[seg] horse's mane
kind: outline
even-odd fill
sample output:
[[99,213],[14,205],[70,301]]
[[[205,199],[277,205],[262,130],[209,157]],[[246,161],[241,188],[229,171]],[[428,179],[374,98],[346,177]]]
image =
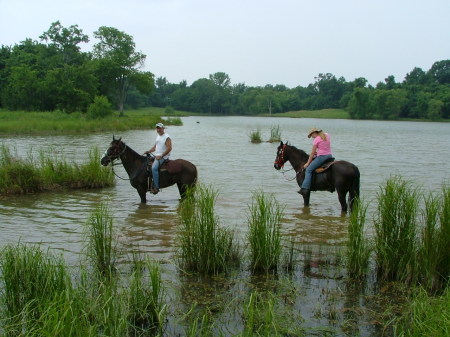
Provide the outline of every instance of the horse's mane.
[[127,152],[129,151],[133,155],[139,157],[144,158],[146,157],[138,153],[125,143],[124,141],[120,140],[119,140],[125,147],[126,149],[127,147]]
[[288,142],[285,144],[290,147],[293,151],[297,152],[302,156],[308,156],[308,154],[303,150],[297,148],[296,146],[292,145]]

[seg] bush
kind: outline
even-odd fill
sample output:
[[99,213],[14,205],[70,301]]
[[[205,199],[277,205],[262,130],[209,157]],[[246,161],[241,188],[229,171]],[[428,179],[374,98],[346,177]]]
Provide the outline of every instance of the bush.
[[103,96],[96,96],[93,103],[89,106],[87,114],[89,118],[95,119],[98,118],[103,118],[112,114],[113,112],[111,103],[108,101],[107,97]]

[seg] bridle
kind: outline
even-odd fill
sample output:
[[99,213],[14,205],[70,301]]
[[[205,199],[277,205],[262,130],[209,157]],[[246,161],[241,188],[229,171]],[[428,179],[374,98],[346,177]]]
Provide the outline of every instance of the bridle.
[[120,158],[123,154],[125,154],[127,147],[125,143],[120,141],[119,140],[118,144],[122,143],[123,145],[123,149],[117,154],[109,154],[107,153],[109,149],[105,151],[104,157],[106,157],[110,162],[112,171],[116,177],[122,180],[131,180],[128,178],[123,178],[118,175],[114,170],[114,166],[117,165],[119,165],[119,163],[114,163],[114,161]]
[[281,168],[283,168],[285,163],[284,158],[284,153],[286,146],[286,144],[283,144],[281,151],[279,151],[275,160],[274,165],[278,165]]
[[283,144],[283,146],[281,149],[281,151],[279,151],[275,160],[274,165],[278,165],[281,168],[280,171],[283,175],[284,178],[289,181],[296,179],[297,175],[304,171],[304,168],[301,168],[298,172],[297,170],[295,176],[291,178],[287,178],[285,177],[285,173],[295,169],[292,167],[291,169],[285,170],[283,168],[286,161],[284,159],[284,155],[287,144]]

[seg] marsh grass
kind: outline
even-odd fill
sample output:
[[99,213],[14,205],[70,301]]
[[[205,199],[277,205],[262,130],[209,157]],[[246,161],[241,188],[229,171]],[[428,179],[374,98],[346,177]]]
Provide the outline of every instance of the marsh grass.
[[278,125],[276,126],[272,126],[271,129],[270,137],[268,141],[268,142],[272,143],[273,142],[280,142],[281,140],[281,133],[280,126]]
[[39,151],[36,159],[30,152],[25,158],[21,158],[17,155],[17,151],[2,144],[0,148],[0,194],[23,194],[57,190],[72,189],[86,189],[103,187],[113,185],[114,181],[114,176],[110,169],[100,166],[100,151],[95,147],[90,149],[87,162],[83,164],[78,164],[74,162],[70,163],[57,153]]
[[54,135],[61,134],[77,134],[95,132],[116,131],[124,131],[132,129],[147,129],[154,125],[161,120],[161,114],[165,111],[162,109],[151,109],[126,111],[124,117],[119,117],[118,112],[114,112],[113,115],[99,119],[90,119],[84,114],[76,112],[69,114],[60,111],[48,112],[38,112],[10,111],[0,110],[0,134],[50,134]]
[[220,226],[219,219],[215,212],[215,204],[218,193],[212,187],[201,185],[197,185],[197,187],[188,191],[186,199],[180,205],[180,222],[178,232],[179,255],[178,257],[181,268],[191,272],[197,272],[207,275],[212,275],[229,271],[233,265],[239,264],[240,254],[237,246],[234,241],[234,233],[231,231]]
[[443,337],[450,336],[450,289],[448,286],[444,293],[440,296],[435,297],[429,296],[427,290],[420,288],[413,297],[405,311],[396,322],[394,328],[395,332],[395,336],[401,336],[420,337],[424,336]]
[[45,312],[47,304],[53,301],[53,298],[62,292],[70,289],[69,280],[63,260],[60,258],[55,258],[45,254],[37,247],[28,247],[21,244],[15,246],[6,246],[1,253],[0,268],[1,282],[3,285],[2,308],[4,309],[2,316],[5,320],[6,331],[8,336],[19,336],[24,326],[29,327],[35,326]]
[[418,201],[418,190],[412,187],[410,182],[404,180],[398,176],[393,176],[388,179],[385,186],[381,187],[378,196],[377,216],[374,223],[376,233],[375,240],[375,249],[378,274],[383,280],[411,282],[415,282],[417,274],[417,263],[416,259],[418,250],[417,233]]
[[364,225],[365,227],[367,209],[368,205],[363,203],[360,199],[354,203],[355,207],[350,214],[348,231],[347,252],[347,271],[351,279],[362,279],[367,275],[369,264],[370,252],[371,252],[368,241],[365,236]]
[[265,195],[261,190],[253,192],[252,204],[248,206],[247,225],[248,223],[248,240],[250,252],[250,265],[253,272],[262,272],[276,271],[279,264],[282,250],[280,228],[283,215],[283,210],[273,195]]
[[147,259],[143,260],[134,258],[133,263],[133,271],[131,275],[131,281],[128,290],[129,295],[128,298],[128,322],[134,334],[145,334],[151,332],[154,334],[161,334],[166,318],[165,292],[161,278],[161,271],[158,263]]
[[91,213],[88,220],[85,225],[85,229],[87,240],[86,254],[96,275],[101,276],[101,278],[106,277],[107,280],[111,279],[116,270],[117,248],[117,239],[113,225],[113,219],[107,205],[101,204],[95,211]]
[[249,136],[251,144],[252,143],[260,143],[262,142],[261,131],[258,127],[257,129],[252,131]]

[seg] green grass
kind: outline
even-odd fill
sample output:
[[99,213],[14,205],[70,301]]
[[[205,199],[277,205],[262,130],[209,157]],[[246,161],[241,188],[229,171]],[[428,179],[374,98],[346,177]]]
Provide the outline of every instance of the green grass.
[[429,296],[425,289],[419,289],[408,306],[406,311],[403,313],[395,326],[395,336],[399,336],[420,337],[424,336],[443,337],[450,336],[450,288],[447,287],[442,296]]
[[355,207],[350,215],[348,231],[347,254],[347,270],[351,279],[362,279],[367,275],[369,263],[370,253],[371,252],[368,241],[365,237],[365,233],[364,229],[366,220],[366,214],[368,205],[363,204],[359,199],[355,204]]
[[272,126],[271,129],[271,134],[269,140],[267,141],[271,143],[274,142],[280,142],[281,140],[281,131],[279,125],[275,126]]
[[249,136],[251,144],[252,143],[261,143],[262,141],[261,135],[261,131],[258,127],[257,129],[252,131]]
[[350,117],[347,111],[343,109],[324,109],[320,110],[311,110],[289,111],[289,112],[273,114],[272,116],[277,117],[305,118],[312,118],[335,119],[349,119]]
[[419,196],[418,191],[410,182],[404,180],[399,176],[392,176],[380,190],[378,197],[377,216],[374,223],[376,233],[375,242],[375,250],[379,276],[384,280],[395,281],[415,282],[417,275],[417,254],[418,246],[417,235],[418,225],[417,221],[418,217]]
[[248,240],[250,248],[250,257],[251,269],[255,272],[268,272],[272,270],[276,270],[279,264],[282,250],[281,241],[281,234],[280,230],[283,214],[283,210],[276,200],[273,195],[266,196],[262,191],[253,192],[253,202],[249,207],[247,221],[249,229]]
[[[135,110],[127,110],[122,118],[117,111],[111,116],[100,119],[88,119],[85,114],[77,113],[68,114],[59,111],[49,112],[37,112],[15,111],[0,110],[0,135],[17,134],[43,134],[47,135],[70,134],[78,134],[96,132],[115,131],[124,131],[132,129],[146,129],[153,128],[156,123],[161,121],[167,124],[180,125],[180,118],[173,116],[166,121],[161,118],[164,113],[164,108],[147,108]],[[184,115],[181,113],[176,113],[177,116]]]
[[188,191],[187,196],[180,205],[180,222],[178,230],[179,258],[179,263],[182,269],[191,272],[196,272],[206,275],[215,275],[219,273],[229,271],[233,265],[239,263],[239,253],[234,240],[234,233],[230,230],[222,227],[218,217],[215,213],[215,204],[218,194],[216,190],[209,186],[197,185],[196,188]]
[[110,169],[100,166],[100,153],[97,147],[89,150],[89,157],[86,163],[80,164],[67,162],[64,158],[57,153],[43,152],[38,152],[38,158],[34,158],[30,153],[26,158],[20,158],[15,151],[5,145],[0,145],[0,195],[17,194],[21,194],[68,189],[82,189],[97,188],[114,185],[114,176]]

